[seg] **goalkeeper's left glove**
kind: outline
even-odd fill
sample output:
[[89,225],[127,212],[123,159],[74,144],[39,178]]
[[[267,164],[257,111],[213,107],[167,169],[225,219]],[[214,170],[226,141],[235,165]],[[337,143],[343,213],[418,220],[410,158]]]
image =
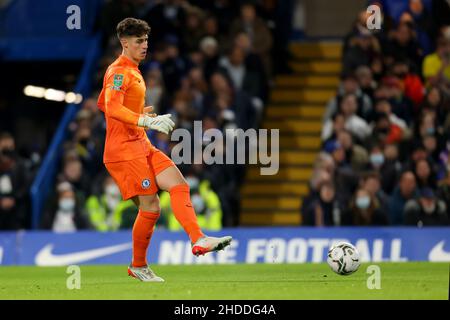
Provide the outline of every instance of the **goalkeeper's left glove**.
[[146,129],[152,129],[167,134],[171,131],[172,131],[175,126],[175,123],[170,119],[171,115],[172,114],[163,114],[165,115],[160,115],[155,117],[151,117],[147,115],[141,115],[138,121],[138,125],[139,127],[143,127]]

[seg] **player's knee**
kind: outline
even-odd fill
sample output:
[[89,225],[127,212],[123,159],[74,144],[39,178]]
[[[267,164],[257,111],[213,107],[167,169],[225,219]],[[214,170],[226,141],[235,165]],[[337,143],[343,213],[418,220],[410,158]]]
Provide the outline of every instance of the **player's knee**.
[[155,212],[160,212],[160,208],[159,197],[156,195],[152,195],[154,196],[148,196],[140,197],[139,209],[141,210]]

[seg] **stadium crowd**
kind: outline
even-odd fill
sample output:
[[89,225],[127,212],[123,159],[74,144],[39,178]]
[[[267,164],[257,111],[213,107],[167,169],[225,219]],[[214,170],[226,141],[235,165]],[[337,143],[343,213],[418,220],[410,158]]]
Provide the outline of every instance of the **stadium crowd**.
[[366,23],[369,13],[362,11],[344,40],[342,60],[343,71],[337,94],[327,104],[323,121],[322,140],[322,150],[316,162],[310,184],[310,193],[304,200],[301,208],[304,225],[403,225],[426,226],[449,225],[450,207],[450,7],[445,1],[433,1],[432,6],[427,8],[421,0],[409,0],[409,7],[396,19],[383,10],[383,2],[372,2],[382,8],[382,30],[368,30]]
[[[310,194],[303,199],[301,210],[304,225],[327,226],[350,225],[449,225],[450,204],[450,8],[446,1],[434,1],[431,10],[419,0],[409,0],[409,8],[396,19],[384,11],[382,30],[367,30],[367,11],[361,12],[348,35],[344,38],[341,81],[336,94],[326,106],[321,137],[323,143],[310,180]],[[287,10],[274,9],[276,1],[248,1],[239,3],[228,0],[171,0],[158,1],[124,0],[105,2],[98,25],[103,34],[103,54],[95,78],[95,86],[92,96],[85,99],[75,119],[69,126],[70,138],[64,143],[64,152],[55,187],[47,201],[40,227],[62,232],[88,228],[100,231],[110,231],[131,227],[137,212],[131,200],[123,201],[117,186],[105,170],[102,162],[105,133],[104,116],[96,105],[106,67],[122,52],[115,33],[116,24],[125,17],[133,16],[148,21],[152,29],[149,39],[149,56],[140,67],[147,86],[146,104],[153,106],[157,114],[171,113],[178,127],[192,131],[194,120],[202,120],[202,129],[258,128],[263,113],[272,77],[276,72],[284,71],[286,59],[280,59],[287,42],[285,26],[289,21],[278,14]],[[202,228],[211,230],[237,225],[239,212],[239,188],[243,181],[245,165],[220,165],[179,165],[191,188],[192,199]],[[0,229],[22,229],[30,226],[30,206],[28,192],[39,165],[39,159],[20,157],[15,149],[14,137],[7,133],[0,133]],[[175,230],[181,228],[173,218],[167,194],[160,193],[162,216],[157,227]],[[175,144],[166,135],[150,131],[149,137],[153,144],[168,155]],[[373,2],[383,8],[382,2]],[[269,22],[275,21],[275,30]]]
[[[86,228],[108,231],[132,227],[137,212],[131,200],[123,201],[117,186],[105,170],[102,160],[105,134],[104,116],[97,107],[97,100],[106,68],[121,54],[121,48],[115,30],[117,23],[128,16],[144,19],[151,27],[148,58],[139,66],[147,86],[146,104],[154,107],[154,112],[158,114],[171,113],[177,127],[189,130],[193,141],[194,120],[202,120],[202,130],[213,128],[221,130],[236,128],[257,128],[266,102],[269,82],[274,70],[271,53],[273,42],[273,31],[268,26],[268,20],[275,7],[265,6],[255,1],[236,3],[228,0],[206,1],[192,1],[170,0],[149,2],[136,0],[106,2],[101,14],[100,27],[104,34],[103,43],[104,50],[95,79],[96,87],[92,96],[86,100],[69,129],[71,138],[64,144],[64,154],[54,193],[50,198],[43,217],[41,227],[58,231],[69,231]],[[199,219],[200,226],[206,230],[217,230],[225,226],[237,225],[239,210],[239,188],[244,176],[245,165],[228,165],[180,164],[180,168],[190,186],[192,201]],[[158,221],[158,227],[176,230],[181,228],[171,213],[168,194],[160,192],[161,217]],[[168,136],[154,131],[148,131],[149,138],[155,146],[170,156],[171,150],[177,142],[171,142]],[[204,147],[211,141],[199,141]]]

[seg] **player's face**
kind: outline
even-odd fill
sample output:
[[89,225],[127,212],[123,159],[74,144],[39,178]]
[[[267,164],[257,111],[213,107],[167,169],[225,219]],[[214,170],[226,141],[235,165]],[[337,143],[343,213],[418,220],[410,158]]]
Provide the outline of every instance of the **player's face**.
[[132,60],[139,61],[144,60],[146,56],[148,47],[148,35],[143,35],[145,36],[137,37],[132,37],[128,38],[127,44],[127,48],[129,55],[134,59]]

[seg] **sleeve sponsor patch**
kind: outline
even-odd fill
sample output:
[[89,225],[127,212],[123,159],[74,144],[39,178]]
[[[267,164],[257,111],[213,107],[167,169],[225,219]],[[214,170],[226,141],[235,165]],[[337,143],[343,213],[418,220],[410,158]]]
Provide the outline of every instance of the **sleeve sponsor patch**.
[[121,86],[123,85],[124,75],[122,74],[114,74],[113,82],[113,86],[112,89],[115,90],[121,90]]

